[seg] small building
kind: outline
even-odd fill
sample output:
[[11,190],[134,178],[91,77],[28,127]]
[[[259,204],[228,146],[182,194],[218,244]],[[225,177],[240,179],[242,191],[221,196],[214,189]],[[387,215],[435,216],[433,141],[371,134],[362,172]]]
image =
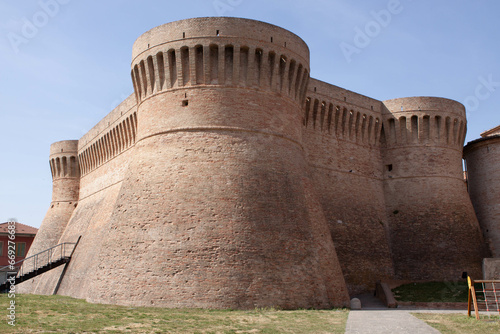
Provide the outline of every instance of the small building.
[[[9,241],[14,242],[15,244],[15,262],[23,260],[28,252],[38,231],[38,229],[27,225],[16,222],[15,225],[15,240],[9,239],[10,234],[9,231],[9,222],[4,223],[0,224],[0,268],[2,268],[9,265],[9,259],[8,255],[9,247]],[[2,281],[5,276],[5,270],[0,271],[0,281]],[[19,266],[16,266],[15,270],[19,270]]]

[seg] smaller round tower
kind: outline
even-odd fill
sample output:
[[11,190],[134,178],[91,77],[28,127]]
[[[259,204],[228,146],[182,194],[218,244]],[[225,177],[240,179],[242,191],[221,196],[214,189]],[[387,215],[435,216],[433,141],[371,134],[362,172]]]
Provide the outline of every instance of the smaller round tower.
[[30,256],[49,248],[57,244],[77,204],[79,193],[79,170],[77,154],[78,148],[78,140],[69,140],[53,143],[50,148],[49,162],[51,170],[53,181],[52,201],[34,241],[27,255]]
[[468,195],[462,169],[462,149],[466,131],[465,107],[458,102],[442,98],[430,97],[413,97],[385,101],[384,123],[381,136],[384,165],[384,182],[392,252],[396,276],[402,279],[425,280],[458,280],[465,271],[477,277],[481,274],[481,262],[484,255],[483,243],[477,219]]
[[464,149],[464,157],[466,161],[469,193],[486,242],[488,245],[493,257],[500,257],[500,216],[500,135],[496,134],[491,136],[486,136],[468,143]]

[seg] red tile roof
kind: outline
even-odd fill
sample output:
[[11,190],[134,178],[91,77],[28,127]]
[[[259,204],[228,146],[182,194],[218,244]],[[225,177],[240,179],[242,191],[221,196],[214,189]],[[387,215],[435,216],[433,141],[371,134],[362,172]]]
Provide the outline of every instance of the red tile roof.
[[[16,234],[30,234],[35,235],[38,231],[38,229],[21,223],[16,222]],[[9,223],[5,221],[5,223],[0,224],[0,233],[8,233],[8,227]]]

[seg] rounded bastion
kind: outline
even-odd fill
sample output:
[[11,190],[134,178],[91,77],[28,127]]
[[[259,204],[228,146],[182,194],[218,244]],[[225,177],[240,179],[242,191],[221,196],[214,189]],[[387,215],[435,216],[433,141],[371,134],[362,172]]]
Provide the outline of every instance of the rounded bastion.
[[467,191],[462,168],[462,148],[466,133],[465,107],[456,101],[435,97],[411,97],[384,101],[385,109],[381,139],[383,143],[382,153],[384,164],[384,180],[386,192],[386,202],[395,271],[397,276],[402,279],[441,280],[459,280],[463,272],[478,276],[481,272],[481,260],[484,255],[483,243],[477,220]]
[[349,305],[349,297],[328,228],[308,172],[302,142],[302,107],[309,78],[309,50],[302,40],[288,31],[259,21],[225,17],[191,19],[171,23],[155,28],[138,38],[134,45],[132,65],[132,78],[138,105],[137,110],[138,127],[133,159],[122,185],[121,192],[110,222],[113,237],[105,241],[97,274],[99,278],[90,300],[97,302],[174,307],[231,308],[249,308],[275,306],[287,309]]
[[78,147],[78,140],[67,140],[53,143],[50,148],[49,162],[53,181],[52,200],[49,208],[42,222],[38,233],[33,243],[28,252],[27,257],[52,247],[58,243],[74,210],[77,205],[79,193],[79,170],[77,157]]
[[[137,100],[143,115],[138,130],[138,139],[167,131],[211,126],[263,131],[288,138],[297,142],[301,142],[301,131],[296,125],[301,116],[297,109],[303,103],[309,77],[309,49],[302,39],[284,29],[262,22],[244,19],[223,18],[198,18],[169,23],[153,29],[138,38],[133,47],[132,74]],[[193,117],[192,109],[205,110]]]
[[482,231],[493,257],[500,257],[500,224],[498,218],[500,215],[500,205],[498,205],[500,172],[500,135],[493,135],[478,139],[468,143],[464,149],[464,158],[466,162],[468,188],[476,214],[481,225]]

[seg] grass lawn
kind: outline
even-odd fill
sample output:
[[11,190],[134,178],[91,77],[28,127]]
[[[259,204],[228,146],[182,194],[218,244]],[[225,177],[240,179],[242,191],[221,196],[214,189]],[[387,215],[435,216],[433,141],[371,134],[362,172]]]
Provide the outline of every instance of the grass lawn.
[[61,296],[16,295],[16,327],[7,324],[7,309],[10,299],[4,294],[0,294],[0,308],[5,315],[0,317],[0,333],[184,333],[322,333],[344,333],[348,314],[348,310],[308,310],[284,311],[269,309],[259,309],[247,311],[182,309],[169,309],[138,307],[129,307],[94,304],[82,300]]
[[468,302],[468,287],[467,282],[463,282],[437,282],[417,283],[413,283],[402,285],[392,290],[394,296],[398,301],[421,302]]
[[457,314],[411,313],[416,317],[424,321],[444,334],[467,333],[479,333],[484,334],[493,333],[497,334],[500,333],[500,318],[497,316],[490,317],[481,315],[481,320],[476,320],[474,316],[469,318],[465,315]]

